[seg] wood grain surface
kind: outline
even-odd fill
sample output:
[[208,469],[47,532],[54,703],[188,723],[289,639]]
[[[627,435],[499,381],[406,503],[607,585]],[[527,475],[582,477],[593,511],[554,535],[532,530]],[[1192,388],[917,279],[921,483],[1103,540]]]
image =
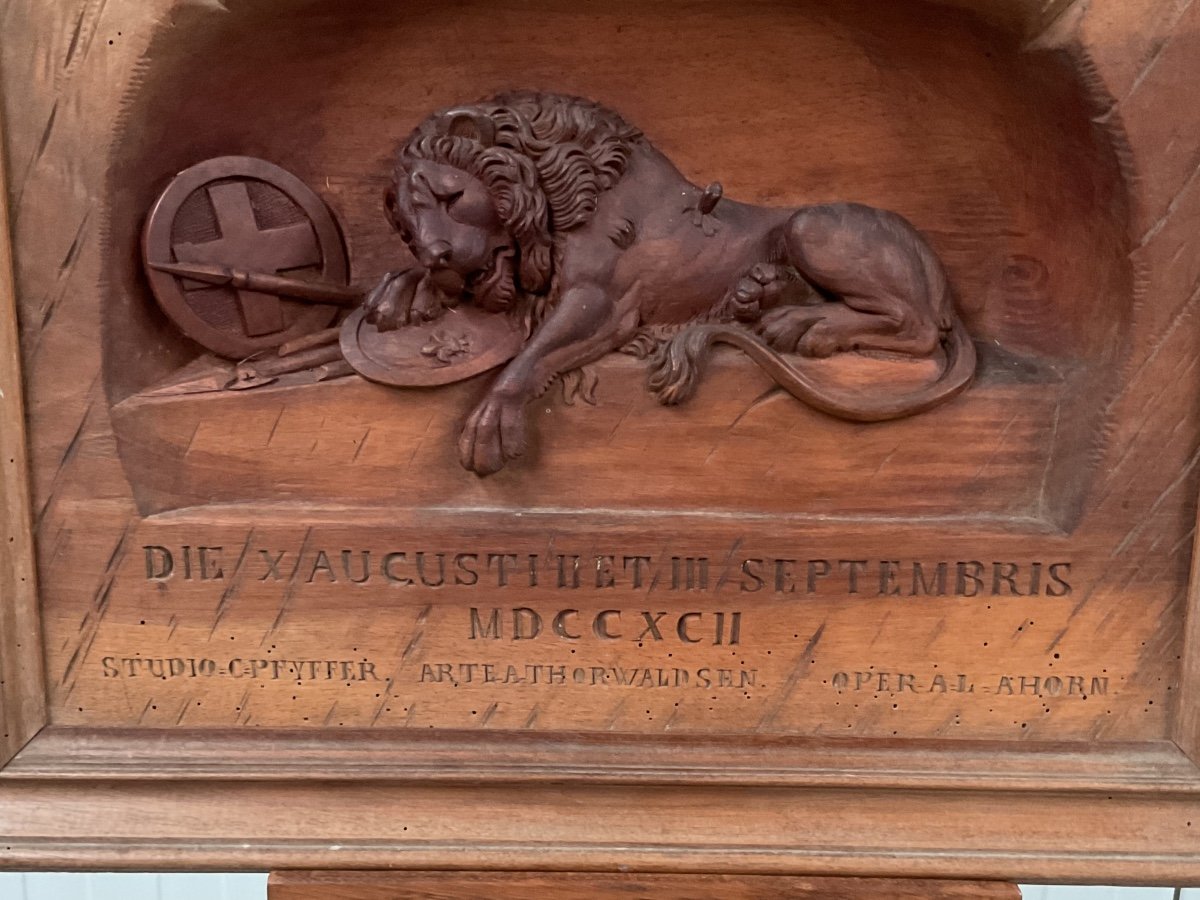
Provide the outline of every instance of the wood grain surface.
[[993,882],[959,882],[923,880],[736,876],[600,874],[582,872],[564,873],[415,872],[397,873],[371,872],[275,872],[268,881],[268,900],[455,900],[485,896],[502,900],[523,900],[527,898],[621,898],[652,897],[656,900],[695,900],[706,897],[727,900],[773,900],[815,898],[822,900],[859,900],[886,897],[896,900],[1019,900],[1020,892],[1016,885]]
[[159,868],[219,871],[322,867],[344,869],[432,869],[677,872],[981,879],[1103,884],[1190,883],[1200,877],[1193,832],[1184,823],[1200,818],[1200,801],[1195,796],[1044,792],[1025,795],[985,789],[899,791],[850,788],[797,790],[739,787],[548,784],[515,789],[502,781],[459,785],[351,783],[332,788],[319,782],[146,782],[117,785],[96,779],[40,781],[5,778],[0,817],[5,867],[144,871]]
[[[1196,370],[1200,355],[1200,120],[1189,92],[1200,67],[1200,4],[1166,0],[892,3],[731,0],[590,5],[558,0],[374,3],[130,0],[9,1],[0,10],[4,196],[11,237],[0,229],[0,460],[6,521],[0,560],[1,757],[16,753],[46,720],[50,724],[0,775],[0,865],[512,868],[770,872],[1124,881],[1200,877],[1195,847],[1200,668],[1192,554],[1200,457]],[[410,395],[351,379],[225,395],[156,394],[180,373],[212,365],[157,312],[138,267],[135,242],[148,206],[176,171],[212,155],[258,155],[291,170],[327,200],[345,231],[355,284],[405,262],[380,203],[392,147],[430,109],[519,85],[578,92],[616,107],[701,184],[720,177],[728,196],[786,206],[838,197],[882,205],[908,215],[944,259],[985,365],[973,390],[931,415],[883,426],[847,426],[798,407],[729,353],[694,405],[672,412],[654,407],[634,360],[602,360],[595,407],[550,393],[535,409],[537,444],[521,465],[483,482],[454,463],[454,437],[482,385],[472,382]]]
[[[611,356],[595,366],[595,402],[564,403],[559,388],[534,405],[537,432],[528,454],[510,469],[486,480],[465,478],[453,449],[459,428],[491,375],[438,389],[397,391],[351,377],[325,383],[199,395],[147,391],[114,406],[112,420],[140,508],[155,514],[211,503],[272,502],[285,484],[313,503],[376,508],[408,504],[471,510],[486,506],[515,511],[560,507],[578,510],[652,510],[777,515],[894,515],[901,506],[912,516],[960,516],[967,501],[978,515],[1056,526],[1042,487],[1052,476],[1054,445],[1044,433],[1088,381],[1001,357],[987,360],[970,397],[925,416],[902,420],[886,430],[841,422],[802,407],[735,351],[720,351],[694,404],[664,409],[645,388],[646,363],[627,357]],[[892,382],[928,374],[935,366],[896,360],[870,360],[866,375]],[[811,364],[834,384],[850,375],[836,359]],[[956,434],[960,439],[928,445],[930,431]],[[780,457],[779,446],[795,445],[795,462]],[[230,367],[190,368],[191,378]],[[640,460],[635,479],[628,463],[634,455]],[[872,491],[855,490],[866,479]]]
[[[458,38],[480,48],[469,73],[450,68],[422,37],[447,30],[449,12],[419,5],[348,18],[321,6],[263,25],[264,10],[235,7],[226,16],[188,6],[166,30],[119,6],[103,8],[113,55],[144,27],[149,53],[121,97],[105,190],[89,192],[106,227],[80,243],[104,273],[105,304],[60,316],[58,303],[23,333],[30,361],[36,494],[53,721],[65,724],[513,727],[660,730],[760,727],[797,733],[1035,739],[1165,738],[1181,652],[1177,626],[1189,546],[1177,523],[1189,515],[1197,421],[1156,367],[1188,364],[1193,332],[1154,317],[1167,301],[1134,283],[1126,209],[1135,201],[1122,123],[1093,124],[1094,75],[1064,72],[1064,53],[1024,49],[1015,36],[948,10],[931,19],[891,12],[703,4],[678,22],[640,5],[615,6],[606,14],[619,35],[586,66],[565,61],[596,23],[576,7],[547,4],[492,18],[454,12]],[[409,397],[355,380],[231,395],[145,396],[194,351],[160,319],[126,253],[147,205],[172,171],[217,151],[266,155],[321,188],[344,223],[357,278],[369,280],[404,253],[377,207],[386,154],[397,136],[429,107],[510,84],[551,82],[614,103],[696,177],[720,172],[731,195],[784,204],[841,195],[905,211],[944,254],[974,333],[1001,346],[974,391],[942,411],[882,428],[844,425],[802,409],[737,362],[688,409],[661,411],[638,389],[642,369],[627,359],[603,364],[596,408],[549,398],[537,415],[538,448],[521,465],[483,482],[455,465],[455,431],[480,388],[469,383]],[[585,626],[610,607],[625,617],[744,614],[748,644],[731,651],[579,645],[550,639],[554,615],[575,608]],[[561,692],[509,680],[512,690],[421,682],[445,666],[568,666]],[[280,658],[368,663],[381,679],[233,678],[229,669]],[[475,556],[483,575],[454,574],[438,589],[406,591],[378,568],[390,553],[436,561]],[[485,618],[530,607],[546,621],[539,643],[500,640],[482,656],[469,651],[471,607]],[[209,685],[190,675],[138,681],[111,666],[157,666],[195,659],[225,672]],[[712,583],[693,602],[671,590],[673,559],[709,559]],[[514,56],[510,45],[481,35],[533,20],[548,22],[540,54]],[[736,103],[772,110],[772,140],[748,122],[716,130],[715,113]],[[183,547],[222,547],[215,581],[184,573]],[[498,587],[499,566],[538,556],[539,585]],[[405,83],[384,102],[377,90],[396,46],[405,48]],[[570,603],[556,595],[558,555],[587,574]],[[594,586],[609,556],[622,576],[642,564],[647,585]],[[171,579],[146,578],[150,548],[173,548],[177,566]],[[621,690],[620,680],[679,679],[687,674],[690,692]],[[265,75],[305,101],[306,118],[288,100],[242,89]],[[633,92],[629,54],[653,68],[655,92]],[[21,272],[38,296],[40,244],[31,243]],[[908,612],[942,565],[950,586]],[[742,688],[704,694],[702,668]],[[807,47],[803,91],[785,49]],[[70,402],[83,370],[94,374],[91,400]],[[355,585],[342,563],[374,567],[375,577]],[[93,337],[89,346],[47,343],[55,333]],[[763,79],[724,74],[750,57]],[[380,527],[405,518],[371,510],[413,509],[407,529]],[[848,576],[861,562],[865,587],[850,595]],[[267,557],[293,567],[260,580]],[[722,53],[693,54],[719,34]],[[302,507],[313,529],[287,525]],[[1071,570],[1069,593],[1048,575]],[[45,155],[67,123],[57,114]],[[833,571],[808,592],[808,572]],[[87,304],[86,295],[64,290],[62,302]]]
[[[11,234],[7,203],[0,203],[0,512],[3,516],[0,528],[0,716],[0,766],[7,762],[45,723],[45,699],[41,677],[43,662],[31,521],[23,386],[18,351]],[[4,152],[0,146],[0,200],[8,196]],[[3,110],[0,110],[0,135],[6,134]]]

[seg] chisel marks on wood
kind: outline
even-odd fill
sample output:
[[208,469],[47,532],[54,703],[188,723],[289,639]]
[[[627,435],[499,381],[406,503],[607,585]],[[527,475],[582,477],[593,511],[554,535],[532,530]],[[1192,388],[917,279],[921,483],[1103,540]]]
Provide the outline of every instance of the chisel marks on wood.
[[803,679],[808,670],[813,653],[824,635],[826,624],[823,622],[810,637],[793,668],[775,699],[759,721],[755,729],[760,731],[771,727],[799,682]]
[[76,683],[81,663],[85,660],[97,636],[101,622],[108,609],[119,570],[127,551],[128,539],[134,524],[129,521],[125,526],[108,559],[100,584],[94,594],[91,606],[81,621],[77,643],[64,669],[58,685],[66,690],[64,696],[69,696]]
[[283,620],[294,594],[296,581],[300,566],[304,558],[313,530],[310,525],[306,530],[297,555],[297,560],[289,578],[282,598],[277,616],[260,643],[261,647],[276,632]]

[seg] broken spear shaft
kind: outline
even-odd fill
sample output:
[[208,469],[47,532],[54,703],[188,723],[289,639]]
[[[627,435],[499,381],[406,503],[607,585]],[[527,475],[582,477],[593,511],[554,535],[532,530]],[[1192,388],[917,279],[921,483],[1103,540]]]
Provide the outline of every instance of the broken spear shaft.
[[359,306],[364,298],[364,293],[353,287],[313,281],[267,273],[254,272],[217,265],[178,263],[150,263],[151,268],[177,277],[219,286],[280,296],[308,302],[328,304],[350,308]]

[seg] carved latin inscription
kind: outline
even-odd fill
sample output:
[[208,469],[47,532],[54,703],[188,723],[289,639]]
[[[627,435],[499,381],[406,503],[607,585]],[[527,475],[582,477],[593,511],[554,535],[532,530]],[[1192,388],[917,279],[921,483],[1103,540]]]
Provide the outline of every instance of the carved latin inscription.
[[516,522],[502,534],[434,532],[418,524],[208,524],[166,519],[142,522],[116,555],[103,589],[103,615],[88,621],[73,668],[72,721],[83,722],[98,703],[118,704],[131,726],[276,725],[731,732],[931,737],[947,734],[986,738],[1086,732],[1098,720],[1138,714],[1148,699],[1123,658],[1083,658],[1071,636],[1072,612],[1095,583],[1096,562],[1089,557],[1018,556],[1022,544],[994,544],[996,555],[985,555],[966,538],[938,545],[848,541],[833,531],[800,538],[667,538],[648,530],[587,531]]
[[[533,553],[371,548],[352,549],[255,547],[240,554],[240,569],[260,581],[353,586],[382,583],[398,587],[495,589],[553,587],[560,590],[603,589],[702,592],[732,590],[744,594],[837,594],[889,597],[935,597],[1066,596],[1072,593],[1070,561],[1004,561],[738,557],[717,560],[708,556],[613,553]],[[226,576],[227,554],[225,546],[146,544],[142,549],[147,581],[223,581]]]

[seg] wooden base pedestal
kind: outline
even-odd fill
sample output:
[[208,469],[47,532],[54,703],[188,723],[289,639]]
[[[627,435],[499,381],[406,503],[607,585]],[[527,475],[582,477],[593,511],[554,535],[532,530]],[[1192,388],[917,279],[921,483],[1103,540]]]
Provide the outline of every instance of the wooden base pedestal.
[[607,898],[652,898],[656,900],[701,900],[708,897],[723,900],[887,900],[1019,900],[1020,892],[1015,884],[1001,882],[775,876],[561,872],[437,872],[421,871],[385,872],[292,871],[271,873],[267,900],[473,900],[482,896],[495,900],[563,900]]

